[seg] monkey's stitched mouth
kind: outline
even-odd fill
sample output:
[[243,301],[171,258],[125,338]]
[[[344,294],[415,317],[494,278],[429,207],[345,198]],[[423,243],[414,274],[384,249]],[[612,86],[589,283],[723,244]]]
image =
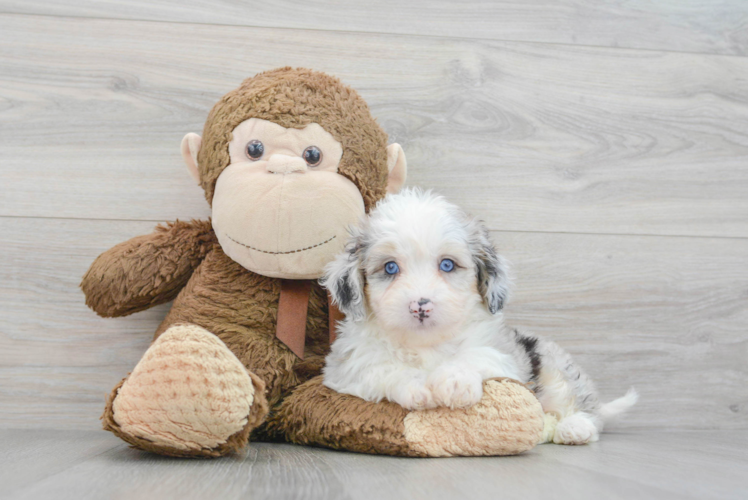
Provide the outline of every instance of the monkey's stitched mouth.
[[331,241],[336,238],[336,235],[320,243],[314,245],[299,249],[289,251],[275,252],[260,249],[243,243],[233,238],[229,234],[225,235],[232,241],[249,249],[263,253],[273,255],[281,255],[297,253],[312,249],[323,245]]

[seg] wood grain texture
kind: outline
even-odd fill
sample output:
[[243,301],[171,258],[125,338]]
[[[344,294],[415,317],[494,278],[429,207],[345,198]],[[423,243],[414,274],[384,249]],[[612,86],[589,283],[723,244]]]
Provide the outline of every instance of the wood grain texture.
[[113,0],[4,0],[0,4],[0,12],[65,16],[73,16],[267,27],[441,36],[520,41],[744,55],[748,54],[748,6],[743,0],[672,0],[666,1],[630,0],[626,1],[550,0],[497,1],[471,0],[456,2],[448,0],[413,1],[381,0],[376,2],[354,1],[339,2],[330,0],[315,2],[296,0],[237,2],[226,0],[213,1],[139,0],[124,3]]
[[[468,498],[479,500],[502,498],[545,499],[550,498],[605,499],[654,498],[661,499],[744,499],[748,493],[744,475],[748,460],[744,451],[748,443],[748,432],[621,433],[604,435],[600,442],[580,447],[542,445],[523,455],[508,457],[417,459],[362,455],[282,444],[253,444],[244,454],[217,460],[179,460],[132,450],[112,436],[80,432],[0,431],[0,446],[4,450],[0,478],[13,499],[159,498],[181,500],[215,498],[362,500],[381,498],[433,499]],[[93,456],[91,450],[102,450]]]
[[43,430],[4,430],[0,431],[0,449],[4,450],[0,455],[0,498],[12,498],[14,493],[18,490],[59,474],[84,462],[89,459],[96,459],[104,452],[122,446],[121,442],[104,432]]
[[[508,323],[554,339],[575,356],[597,382],[605,401],[620,396],[632,384],[641,392],[641,403],[618,427],[681,429],[748,429],[748,390],[746,386],[748,350],[748,267],[744,266],[748,240],[495,232],[493,236],[501,250],[515,265],[516,291],[506,310]],[[0,267],[0,427],[96,429],[106,393],[139,361],[168,306],[163,306],[125,318],[103,320],[87,309],[77,283],[95,256],[119,242],[153,229],[150,222],[19,218],[0,218],[0,252],[3,256]]]
[[[77,283],[95,256],[122,240],[151,231],[155,221],[209,216],[209,207],[181,164],[179,141],[186,132],[199,131],[213,102],[249,75],[282,65],[305,66],[333,73],[360,91],[387,132],[404,147],[409,160],[409,184],[435,188],[488,223],[502,252],[515,264],[516,292],[506,311],[508,323],[552,338],[570,351],[599,384],[604,399],[613,399],[634,384],[643,398],[619,429],[723,429],[714,441],[643,434],[604,450],[610,462],[593,453],[568,456],[569,448],[545,447],[528,480],[525,458],[484,463],[508,464],[498,485],[495,465],[468,475],[426,465],[432,461],[366,462],[368,458],[286,447],[258,447],[243,460],[183,464],[131,452],[78,434],[63,434],[60,441],[45,430],[24,449],[25,438],[0,441],[19,452],[3,458],[16,465],[49,449],[67,463],[41,460],[39,471],[0,466],[0,496],[21,484],[26,499],[63,491],[82,498],[114,496],[110,492],[212,495],[218,478],[227,496],[253,494],[295,497],[364,498],[373,491],[414,497],[457,494],[473,488],[477,497],[495,497],[497,490],[546,494],[553,485],[569,495],[739,498],[731,461],[704,465],[696,456],[739,458],[739,449],[727,445],[738,429],[748,429],[748,330],[748,58],[713,54],[746,55],[746,4],[737,0],[670,2],[495,2],[453,4],[440,0],[428,4],[385,3],[376,9],[336,2],[336,19],[322,6],[289,1],[248,5],[232,2],[49,2],[1,0],[0,13],[0,282],[0,428],[96,430],[105,395],[138,362],[169,305],[117,320],[100,319],[86,308]],[[709,52],[702,54],[623,49],[619,47]],[[666,466],[674,457],[689,465],[674,472]],[[119,483],[110,478],[117,467],[125,471]],[[706,478],[727,477],[716,485]]]
[[748,58],[552,45],[352,33],[12,15],[0,15],[0,207],[0,215],[54,217],[155,220],[207,216],[207,205],[184,171],[177,148],[184,133],[200,130],[211,104],[245,77],[280,65],[307,66],[336,74],[363,94],[392,140],[402,143],[408,157],[411,184],[435,188],[486,220],[493,230],[748,237]]

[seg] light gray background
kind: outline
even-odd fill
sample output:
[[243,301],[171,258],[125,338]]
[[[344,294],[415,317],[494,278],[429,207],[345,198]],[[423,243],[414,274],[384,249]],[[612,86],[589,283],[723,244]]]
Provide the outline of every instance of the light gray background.
[[[100,457],[99,445],[137,461],[148,457],[122,449],[117,440],[96,432],[105,394],[139,361],[168,305],[118,320],[103,320],[86,308],[77,283],[94,257],[115,244],[148,231],[159,221],[209,216],[207,204],[180,161],[179,143],[185,132],[199,132],[213,102],[247,76],[282,65],[305,66],[335,74],[362,94],[393,141],[401,142],[409,161],[409,184],[434,188],[486,221],[502,253],[514,264],[515,291],[506,313],[509,322],[552,338],[568,349],[599,383],[604,400],[617,397],[634,384],[642,401],[611,437],[604,456],[624,460],[645,453],[629,444],[638,442],[669,459],[660,432],[678,432],[699,451],[721,442],[722,474],[742,451],[728,445],[745,439],[748,422],[748,59],[748,3],[741,0],[627,1],[489,1],[277,2],[2,0],[0,4],[0,428],[30,430],[7,444],[24,458],[34,444],[43,455],[49,443],[81,443],[80,457]],[[287,447],[255,447],[290,460],[339,455]],[[582,449],[538,449],[537,459],[595,455],[605,443]],[[291,497],[303,490],[330,497],[329,490],[296,488],[282,481]],[[696,450],[691,465],[706,474]],[[23,474],[11,474],[19,487],[28,485]],[[532,475],[531,453],[520,460]],[[392,459],[366,457],[385,467]],[[55,468],[45,464],[34,479]]]

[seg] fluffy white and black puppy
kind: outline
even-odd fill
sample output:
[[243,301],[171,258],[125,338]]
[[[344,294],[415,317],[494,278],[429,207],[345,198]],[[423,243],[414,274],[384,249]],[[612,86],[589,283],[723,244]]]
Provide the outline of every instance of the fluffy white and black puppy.
[[345,251],[328,265],[323,282],[345,316],[324,367],[324,384],[334,390],[376,402],[386,399],[409,409],[425,409],[441,406],[456,408],[471,406],[482,398],[482,381],[495,377],[509,377],[528,384],[535,390],[545,412],[558,420],[554,432],[546,436],[559,444],[581,444],[597,440],[605,421],[631,407],[638,397],[632,389],[623,397],[601,406],[592,381],[557,344],[504,326],[502,312],[508,291],[507,263],[496,252],[483,225],[440,196],[414,189],[386,197],[357,228],[351,229],[351,237]]

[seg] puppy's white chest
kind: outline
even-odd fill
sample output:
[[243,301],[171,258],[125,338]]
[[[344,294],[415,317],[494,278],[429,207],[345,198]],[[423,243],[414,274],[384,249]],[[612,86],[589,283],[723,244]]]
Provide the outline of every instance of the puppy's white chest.
[[433,370],[442,364],[448,361],[448,357],[443,353],[432,348],[401,348],[396,352],[396,357],[399,362],[412,368],[429,371]]

